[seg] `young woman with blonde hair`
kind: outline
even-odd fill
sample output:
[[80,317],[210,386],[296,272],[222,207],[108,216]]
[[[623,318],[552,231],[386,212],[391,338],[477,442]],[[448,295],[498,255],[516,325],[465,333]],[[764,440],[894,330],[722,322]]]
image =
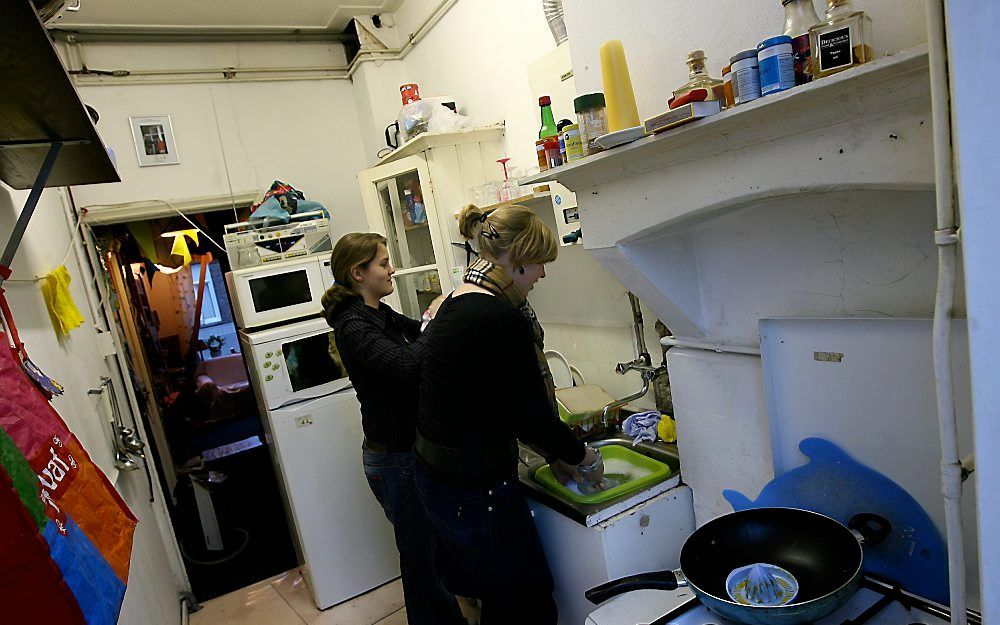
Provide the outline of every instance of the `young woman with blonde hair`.
[[399,314],[381,300],[393,292],[392,276],[395,271],[389,258],[385,238],[376,233],[350,233],[337,242],[332,253],[332,270],[336,282],[324,295],[322,302],[327,320],[333,329],[337,347],[360,401],[365,439],[362,451],[364,470],[372,491],[392,524],[399,553],[407,620],[410,625],[456,625],[465,623],[454,597],[443,586],[435,567],[435,540],[427,518],[417,496],[413,480],[414,460],[412,450],[419,396],[419,376],[424,346],[420,330],[421,322]]
[[580,469],[587,469],[588,479],[601,480],[603,466],[598,453],[580,442],[558,416],[551,376],[542,352],[543,333],[526,298],[538,280],[545,277],[544,265],[555,260],[559,248],[552,233],[530,209],[512,204],[487,213],[470,205],[459,214],[461,234],[476,241],[480,258],[470,265],[460,286],[440,305],[426,344],[415,449],[417,456],[415,478],[418,491],[451,566],[444,581],[453,592],[482,599],[482,625],[505,623],[555,625],[558,613],[552,597],[553,581],[517,477],[517,440],[542,450],[561,480],[582,479]]

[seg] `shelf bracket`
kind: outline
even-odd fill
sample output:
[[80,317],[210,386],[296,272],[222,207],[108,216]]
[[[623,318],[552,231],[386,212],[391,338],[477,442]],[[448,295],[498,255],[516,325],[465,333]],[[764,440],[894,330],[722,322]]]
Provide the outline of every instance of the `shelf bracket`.
[[0,286],[9,278],[12,272],[10,266],[23,237],[24,233],[36,207],[41,193],[45,186],[63,144],[62,142],[56,141],[51,144],[20,215],[0,257]]

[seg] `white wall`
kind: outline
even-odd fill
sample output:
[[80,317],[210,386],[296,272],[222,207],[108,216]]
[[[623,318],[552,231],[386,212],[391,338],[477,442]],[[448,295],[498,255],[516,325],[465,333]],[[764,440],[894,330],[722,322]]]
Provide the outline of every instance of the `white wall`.
[[[46,274],[58,267],[70,243],[70,237],[64,215],[60,189],[44,192],[19,250],[12,263],[12,281],[3,284],[20,333],[31,358],[42,370],[65,386],[65,394],[52,400],[52,404],[99,467],[114,481],[128,506],[139,520],[134,540],[129,583],[120,620],[121,625],[177,625],[179,612],[178,593],[188,585],[171,566],[172,557],[178,565],[176,549],[165,545],[163,531],[170,531],[163,507],[163,495],[156,486],[156,503],[150,504],[146,476],[142,470],[118,475],[114,468],[107,415],[87,390],[99,386],[101,376],[112,375],[99,352],[95,327],[88,301],[82,272],[71,252],[65,264],[71,276],[70,292],[86,322],[64,339],[58,339],[52,326],[37,282],[18,282]],[[27,191],[16,191],[0,184],[0,231],[6,239],[27,197]]]
[[[594,2],[587,0],[564,0],[567,28],[572,49],[575,78],[579,92],[603,91],[598,47],[605,41],[619,38],[624,44],[639,113],[643,119],[665,111],[672,91],[688,81],[688,69],[685,64],[687,52],[702,48],[707,53],[710,75],[721,78],[721,68],[729,64],[730,57],[741,51],[755,47],[762,39],[780,34],[783,29],[784,14],[779,0],[714,0],[709,4],[699,0],[622,0],[615,2]],[[874,46],[877,55],[904,49],[926,41],[924,3],[913,0],[854,0],[854,7],[872,16]],[[825,1],[819,0],[814,3],[822,19]]]
[[[360,132],[351,83],[345,80],[326,79],[322,80],[276,80],[272,82],[221,82],[182,84],[120,84],[79,86],[81,97],[101,113],[98,131],[116,154],[122,183],[81,187],[76,192],[80,206],[150,199],[175,199],[263,190],[277,179],[296,186],[309,199],[319,201],[330,210],[335,238],[343,233],[367,228],[355,173],[365,166]],[[224,66],[227,62],[263,63],[268,45],[191,45],[170,46],[103,46],[86,48],[88,66],[98,67],[153,68],[167,59],[175,59],[178,67]],[[180,164],[139,168],[127,117],[170,114]],[[342,62],[325,46],[304,45],[293,59],[284,44],[273,46],[277,62],[309,67]]]

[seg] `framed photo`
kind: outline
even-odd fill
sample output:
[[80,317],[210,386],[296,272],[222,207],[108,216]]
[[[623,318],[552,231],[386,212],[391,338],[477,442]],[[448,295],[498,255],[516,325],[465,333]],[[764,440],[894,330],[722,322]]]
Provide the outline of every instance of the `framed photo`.
[[137,154],[139,166],[148,166],[174,164],[178,164],[179,160],[171,126],[170,117],[166,115],[159,115],[155,116],[129,117],[134,142]]

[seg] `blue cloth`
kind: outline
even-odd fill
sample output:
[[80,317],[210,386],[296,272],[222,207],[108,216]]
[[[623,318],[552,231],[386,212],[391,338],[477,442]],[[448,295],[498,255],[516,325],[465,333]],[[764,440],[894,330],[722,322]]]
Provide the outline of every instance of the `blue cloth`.
[[419,500],[414,482],[414,456],[412,452],[378,453],[363,448],[362,455],[365,474],[373,493],[393,526],[397,548],[400,554],[400,565],[407,621],[410,625],[465,625],[454,596],[445,589],[435,563],[438,550],[429,521]]
[[417,490],[439,541],[443,544],[446,565],[442,570],[446,586],[458,595],[479,597],[482,601],[481,625],[556,625],[558,615],[553,595],[554,583],[535,526],[516,477],[506,478],[487,487],[465,487],[455,485],[436,477],[418,458],[415,473]]
[[324,217],[329,218],[329,213],[322,203],[303,199],[297,202],[297,207],[294,214],[296,215],[317,210],[322,211]]
[[286,224],[290,222],[290,213],[283,208],[276,197],[272,196],[263,202],[249,217],[249,222],[266,221],[268,225]]
[[633,414],[624,421],[623,426],[625,433],[629,436],[634,437],[633,446],[637,445],[641,441],[655,442],[657,438],[657,426],[661,418],[661,413],[656,410]]

